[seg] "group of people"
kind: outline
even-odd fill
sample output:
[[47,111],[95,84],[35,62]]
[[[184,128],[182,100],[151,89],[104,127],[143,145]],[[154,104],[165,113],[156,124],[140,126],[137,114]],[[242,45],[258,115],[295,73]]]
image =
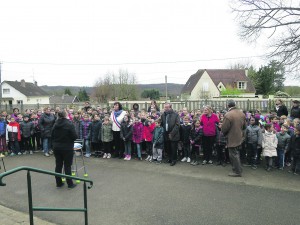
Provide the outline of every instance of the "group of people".
[[[116,157],[129,161],[133,158],[160,164],[164,161],[174,167],[178,161],[189,163],[194,166],[201,165],[220,165],[225,166],[231,162],[233,172],[228,175],[236,178],[241,176],[244,165],[256,169],[261,162],[262,158],[265,158],[265,169],[270,172],[275,168],[282,170],[286,166],[290,167],[289,172],[297,174],[297,166],[300,156],[300,128],[299,124],[300,114],[299,101],[295,100],[289,113],[282,100],[278,99],[274,111],[263,115],[257,110],[247,112],[237,108],[233,100],[229,100],[226,111],[217,112],[210,106],[205,106],[197,111],[190,112],[187,108],[177,111],[173,110],[171,103],[164,103],[164,109],[160,110],[155,101],[152,102],[148,109],[139,110],[139,104],[134,104],[132,109],[125,111],[120,102],[115,102],[111,109],[92,108],[88,102],[81,110],[65,109],[65,110],[46,108],[42,111],[28,110],[22,115],[16,108],[11,116],[2,111],[0,123],[0,153],[10,152],[11,156],[29,153],[42,149],[45,156],[47,157],[58,149],[67,148],[72,152],[72,143],[76,139],[82,139],[84,144],[85,157],[95,156],[105,159]],[[55,137],[59,131],[52,132],[66,127],[66,121],[73,126],[69,129],[73,129],[66,141],[61,134]],[[63,141],[69,142],[68,147],[62,145]],[[68,156],[70,166],[73,154]],[[62,185],[58,178],[57,186]],[[64,124],[59,126],[58,122]],[[61,171],[60,166],[57,171]]]

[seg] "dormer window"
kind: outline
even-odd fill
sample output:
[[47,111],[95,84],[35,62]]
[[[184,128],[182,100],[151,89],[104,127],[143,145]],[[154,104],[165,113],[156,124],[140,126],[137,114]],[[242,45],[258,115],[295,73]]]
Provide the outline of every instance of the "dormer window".
[[238,89],[245,90],[246,88],[246,82],[242,81],[239,81],[238,84]]

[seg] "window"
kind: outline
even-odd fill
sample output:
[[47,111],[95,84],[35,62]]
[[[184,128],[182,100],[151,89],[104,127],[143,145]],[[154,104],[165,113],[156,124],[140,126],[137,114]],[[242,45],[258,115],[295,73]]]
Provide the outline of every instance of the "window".
[[17,104],[23,104],[23,100],[17,100]]
[[246,89],[246,82],[238,82],[238,89]]
[[204,82],[202,86],[202,90],[204,91],[208,91],[209,85],[207,82]]
[[10,94],[10,89],[3,89],[3,94]]

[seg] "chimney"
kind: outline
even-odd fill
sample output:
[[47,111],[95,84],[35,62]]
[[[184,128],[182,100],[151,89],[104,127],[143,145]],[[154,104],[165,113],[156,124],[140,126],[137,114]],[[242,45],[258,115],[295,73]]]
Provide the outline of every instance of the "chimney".
[[245,69],[245,74],[248,78],[248,69]]
[[25,88],[26,87],[25,82],[25,80],[23,78],[21,81],[21,86]]
[[38,86],[38,85],[37,81],[34,81],[34,85],[37,86]]

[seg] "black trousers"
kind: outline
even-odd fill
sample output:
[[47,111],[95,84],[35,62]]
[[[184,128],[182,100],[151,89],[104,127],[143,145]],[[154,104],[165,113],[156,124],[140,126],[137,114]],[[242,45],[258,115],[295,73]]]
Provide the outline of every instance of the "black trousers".
[[120,131],[113,131],[113,138],[114,154],[117,156],[123,156],[124,150],[124,143],[120,136]]
[[212,156],[213,147],[215,143],[216,136],[203,136],[203,150],[204,160],[208,161],[211,160]]
[[165,142],[165,149],[168,156],[168,158],[170,162],[176,162],[177,160],[177,153],[178,141],[169,141],[169,140]]
[[[56,162],[55,172],[58,173],[62,173],[62,170],[64,166],[64,171],[66,175],[70,175],[71,177],[71,168],[73,160],[73,149],[71,150],[58,150],[54,149],[54,154]],[[62,178],[60,177],[55,177],[57,186],[61,186],[62,184]],[[72,179],[66,179],[68,186],[74,185]]]

